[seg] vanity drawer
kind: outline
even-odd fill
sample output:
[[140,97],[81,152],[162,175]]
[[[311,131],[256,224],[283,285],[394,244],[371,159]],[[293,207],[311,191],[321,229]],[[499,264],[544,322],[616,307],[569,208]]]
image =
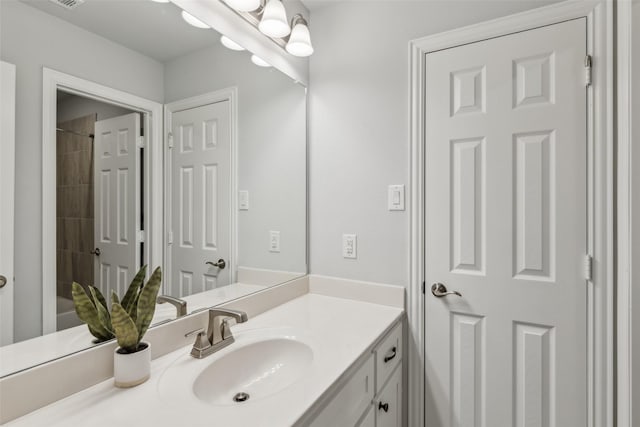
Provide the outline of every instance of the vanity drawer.
[[358,421],[366,409],[371,403],[374,393],[374,358],[372,354],[367,360],[338,392],[324,409],[313,421],[309,426],[316,427],[339,426],[354,426]]
[[379,393],[386,381],[394,370],[396,366],[398,366],[402,358],[402,323],[398,323],[396,327],[390,331],[383,341],[375,348],[374,353],[376,361],[376,393]]

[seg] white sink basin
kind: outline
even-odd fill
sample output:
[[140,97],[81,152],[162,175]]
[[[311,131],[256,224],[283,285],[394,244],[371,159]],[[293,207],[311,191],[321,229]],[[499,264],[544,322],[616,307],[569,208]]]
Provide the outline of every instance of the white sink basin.
[[[162,373],[158,384],[160,395],[172,402],[197,402],[201,405],[230,407],[247,405],[277,394],[304,377],[314,360],[314,352],[300,333],[289,328],[259,329],[248,330],[235,334],[235,342],[218,352],[201,359],[193,359],[187,352],[168,366]],[[246,399],[233,399],[240,393],[246,394]]]
[[313,353],[310,347],[301,342],[285,338],[274,338],[266,340],[253,342],[233,350],[213,362],[199,374],[193,385],[194,394],[202,401],[214,405],[236,405],[240,402],[248,402],[278,393],[302,377],[313,360]]

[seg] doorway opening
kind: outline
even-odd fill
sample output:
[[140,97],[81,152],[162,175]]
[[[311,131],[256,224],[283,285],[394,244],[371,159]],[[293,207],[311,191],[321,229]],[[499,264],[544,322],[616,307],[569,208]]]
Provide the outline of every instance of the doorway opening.
[[[115,264],[104,247],[113,232],[123,231],[126,236],[128,230],[119,230],[123,225],[119,221],[132,221],[143,225],[144,212],[140,197],[134,196],[144,187],[143,176],[143,147],[135,147],[141,151],[133,162],[121,161],[118,169],[114,171],[111,162],[105,162],[105,158],[120,158],[131,153],[123,138],[126,127],[121,124],[128,121],[141,123],[136,135],[144,135],[144,120],[134,118],[140,114],[131,109],[59,90],[56,95],[56,264],[56,330],[62,330],[82,324],[75,312],[71,288],[74,281],[84,286],[92,285],[102,287],[100,273],[110,275],[103,266]],[[135,239],[133,243],[135,252],[140,255],[133,259],[134,271],[140,267],[140,259],[144,259],[144,243]],[[133,191],[133,207],[120,198]],[[123,173],[134,178],[122,183]],[[126,163],[133,163],[136,167],[130,173]],[[96,128],[101,129],[102,135],[96,136]],[[102,176],[103,186],[98,186]],[[111,185],[113,180],[118,181],[115,186]],[[117,147],[110,147],[113,141]],[[137,189],[136,182],[142,184]],[[126,194],[117,194],[122,190]],[[115,197],[116,203],[110,203]]]

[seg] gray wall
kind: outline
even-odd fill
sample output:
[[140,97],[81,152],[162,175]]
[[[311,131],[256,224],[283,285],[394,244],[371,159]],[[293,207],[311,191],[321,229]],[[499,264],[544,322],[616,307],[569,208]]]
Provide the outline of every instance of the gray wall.
[[0,54],[2,60],[15,64],[17,68],[16,95],[16,131],[15,278],[14,325],[16,342],[38,335],[41,331],[42,278],[41,271],[42,186],[41,166],[42,162],[42,68],[47,67],[70,74],[159,102],[163,102],[163,66],[158,62],[14,0],[1,0],[0,5]]
[[[216,42],[212,47],[189,54],[167,63],[165,70],[165,91],[167,103],[197,95],[234,86],[238,87],[238,189],[249,191],[250,210],[238,212],[238,265],[243,267],[300,272],[306,272],[306,198],[305,89],[275,69],[256,67],[250,60],[248,52],[233,52]],[[281,253],[270,253],[268,247],[270,230],[280,231]]]
[[[403,285],[408,283],[409,212],[388,212],[387,207],[387,185],[409,183],[409,121],[408,42],[413,39],[537,7],[547,4],[539,1],[353,1],[332,3],[312,10],[312,32],[315,51],[310,64],[310,235],[311,273]],[[341,249],[343,233],[356,233],[358,237],[358,260],[343,259]]]

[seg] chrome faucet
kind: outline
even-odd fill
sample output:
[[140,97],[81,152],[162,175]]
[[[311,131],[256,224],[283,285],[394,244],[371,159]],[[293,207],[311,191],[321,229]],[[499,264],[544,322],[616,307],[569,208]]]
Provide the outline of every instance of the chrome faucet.
[[161,295],[157,297],[156,301],[158,304],[169,303],[175,307],[177,312],[177,318],[184,317],[187,313],[187,302],[181,299],[176,298],[166,295]]
[[235,341],[230,329],[229,322],[230,319],[235,319],[237,323],[243,323],[249,320],[245,312],[221,308],[209,308],[208,326],[207,331],[200,331],[197,335],[191,354],[194,357],[200,359],[216,352],[229,345]]

